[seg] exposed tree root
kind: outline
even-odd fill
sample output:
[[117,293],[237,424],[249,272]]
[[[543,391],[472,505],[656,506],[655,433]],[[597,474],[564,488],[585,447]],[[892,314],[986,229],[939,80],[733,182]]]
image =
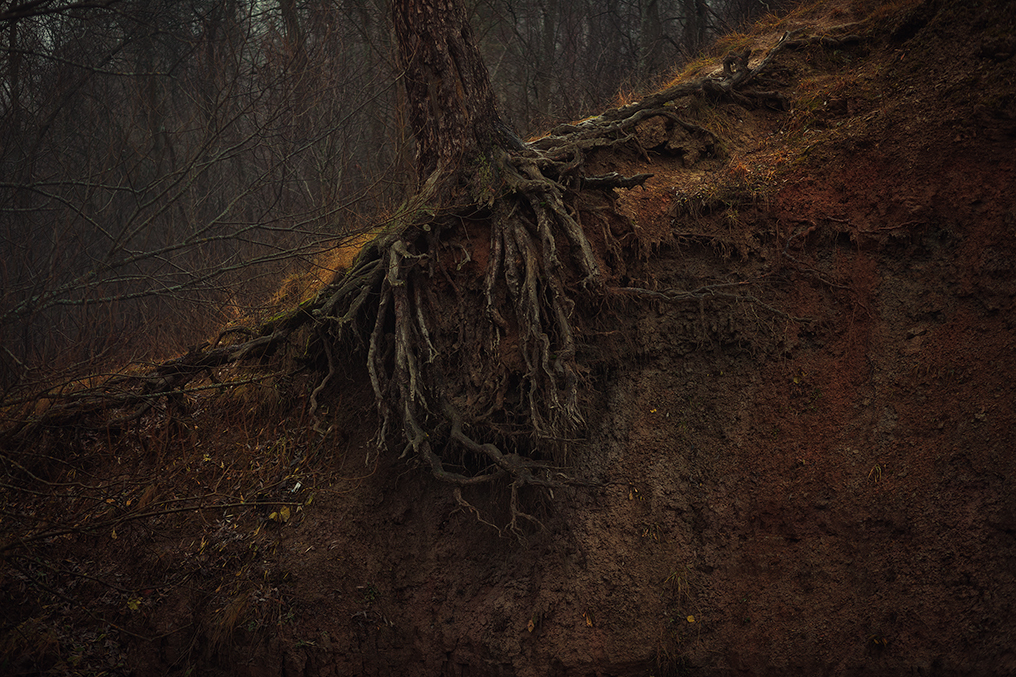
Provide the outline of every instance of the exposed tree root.
[[[636,125],[651,117],[664,116],[694,135],[709,136],[709,132],[683,120],[666,104],[687,95],[770,98],[768,94],[738,92],[782,50],[793,43],[788,33],[755,68],[748,67],[749,51],[727,57],[722,74],[679,85],[634,105],[573,125],[560,125],[548,136],[510,155],[489,159],[497,168],[501,189],[484,215],[490,227],[489,251],[481,290],[458,287],[449,274],[460,223],[470,215],[464,210],[406,223],[385,237],[323,304],[318,320],[336,342],[348,335],[370,296],[367,366],[384,421],[382,442],[399,428],[406,445],[402,454],[414,453],[439,480],[459,487],[504,480],[512,486],[512,528],[525,514],[518,508],[517,490],[526,485],[553,487],[575,481],[554,469],[544,448],[581,434],[584,422],[579,399],[581,376],[573,324],[578,294],[600,292],[603,281],[600,265],[570,203],[576,191],[639,187],[649,176],[584,176],[587,155],[597,149],[625,145],[637,146]],[[627,288],[621,291],[640,297],[662,297],[669,301],[737,294],[719,289],[669,293]],[[455,296],[455,303],[434,300],[438,291]],[[455,318],[444,317],[452,306],[457,306]],[[465,432],[476,427],[478,436]]]

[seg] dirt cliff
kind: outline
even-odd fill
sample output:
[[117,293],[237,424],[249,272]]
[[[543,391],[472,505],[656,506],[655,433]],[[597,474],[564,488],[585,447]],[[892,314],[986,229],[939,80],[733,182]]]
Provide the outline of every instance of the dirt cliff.
[[[913,1],[888,3],[820,2],[726,39],[716,53],[750,46],[757,59],[787,31],[828,38],[782,53],[754,86],[774,94],[770,102],[678,100],[673,110],[714,139],[693,141],[667,118],[648,119],[638,129],[641,153],[602,151],[589,161],[606,172],[654,173],[644,186],[581,205],[580,213],[615,288],[660,290],[635,300],[620,293],[603,304],[598,323],[582,325],[589,434],[571,445],[571,467],[591,485],[529,491],[523,498],[540,522],[521,539],[502,533],[506,496],[479,490],[455,493],[404,461],[375,454],[375,405],[363,372],[353,364],[330,387],[324,436],[312,432],[299,404],[257,396],[248,419],[275,421],[238,442],[238,423],[209,406],[196,409],[188,426],[140,430],[137,437],[167,435],[179,442],[176,458],[147,459],[197,487],[227,486],[239,472],[262,473],[261,495],[278,503],[272,511],[219,510],[194,517],[163,515],[155,525],[90,536],[66,561],[88,559],[80,548],[112,554],[97,614],[119,609],[115,647],[77,635],[84,663],[130,674],[332,675],[632,675],[707,674],[784,675],[1013,674],[1016,669],[1016,155],[1016,9],[1008,2]],[[54,630],[52,642],[10,639],[7,659],[25,672],[71,670],[65,636]],[[23,608],[18,627],[25,638],[48,616]],[[483,237],[462,240],[480,271]],[[683,78],[721,67],[713,57],[688,68]],[[17,580],[7,576],[5,589],[18,600]]]

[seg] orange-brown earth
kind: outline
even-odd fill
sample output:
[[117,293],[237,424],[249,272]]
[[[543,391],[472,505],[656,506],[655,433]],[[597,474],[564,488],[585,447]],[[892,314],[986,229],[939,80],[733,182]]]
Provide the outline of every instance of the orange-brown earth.
[[[171,453],[144,460],[132,479],[159,472],[221,497],[237,473],[261,472],[260,498],[279,502],[274,510],[220,509],[158,516],[148,523],[44,545],[57,569],[101,572],[104,583],[71,578],[19,559],[3,574],[6,665],[14,674],[42,673],[300,675],[779,675],[1016,674],[1016,89],[1016,10],[1010,2],[911,1],[880,9],[878,3],[822,3],[729,40],[753,41],[761,55],[788,28],[862,38],[837,48],[814,46],[780,55],[757,85],[789,96],[790,111],[678,100],[677,110],[718,137],[717,147],[690,158],[658,145],[662,120],[640,128],[645,153],[604,152],[591,161],[605,170],[655,173],[644,188],[617,195],[615,217],[593,202],[582,206],[589,233],[616,286],[714,291],[698,301],[611,301],[600,311],[616,329],[585,337],[590,431],[573,449],[574,474],[599,485],[530,492],[524,498],[543,524],[520,541],[485,523],[504,524],[505,495],[463,492],[482,520],[424,471],[376,453],[374,396],[354,365],[331,390],[324,436],[311,432],[305,403],[255,396],[245,430],[206,403],[184,423],[138,430],[130,443],[140,450],[162,435]],[[124,482],[123,511],[158,482]],[[43,575],[58,596],[47,597],[25,581]],[[92,596],[87,616],[71,603]],[[478,235],[463,245],[482,250]]]

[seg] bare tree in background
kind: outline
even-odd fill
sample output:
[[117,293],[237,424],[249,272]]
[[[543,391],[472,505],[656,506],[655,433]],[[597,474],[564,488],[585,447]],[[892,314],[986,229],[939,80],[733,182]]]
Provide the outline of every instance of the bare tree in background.
[[195,341],[240,309],[262,302],[285,270],[312,266],[311,257],[350,232],[367,226],[378,210],[405,191],[399,172],[401,131],[392,127],[394,97],[385,17],[367,3],[299,7],[291,0],[273,4],[239,0],[155,1],[120,0],[110,12],[100,3],[21,3],[0,15],[5,55],[0,81],[0,345],[0,395],[37,380],[41,367],[64,365],[122,348],[123,337],[145,332],[131,347],[135,358],[179,349],[183,341]]

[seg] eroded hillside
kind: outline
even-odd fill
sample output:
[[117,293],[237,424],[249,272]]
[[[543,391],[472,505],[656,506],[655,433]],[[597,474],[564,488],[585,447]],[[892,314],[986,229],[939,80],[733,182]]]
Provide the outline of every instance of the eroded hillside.
[[[320,392],[320,373],[281,358],[210,375],[206,388],[160,405],[115,437],[64,425],[8,452],[14,467],[4,493],[4,659],[12,674],[388,675],[397,672],[451,675],[870,674],[1005,674],[1016,670],[1016,489],[1015,297],[1016,293],[1016,10],[1008,3],[912,2],[823,2],[729,38],[681,78],[721,68],[722,54],[750,47],[756,63],[784,36],[824,37],[781,52],[753,85],[760,99],[677,99],[668,116],[648,117],[636,129],[639,150],[596,150],[587,160],[596,171],[654,175],[643,186],[579,200],[575,208],[614,290],[577,325],[588,431],[569,444],[568,471],[587,486],[527,489],[521,499],[537,520],[520,538],[505,532],[508,488],[451,490],[409,460],[377,453],[377,407],[363,363],[346,360]],[[479,221],[464,230],[455,289],[480,285],[488,240]],[[226,377],[239,383],[224,393],[214,385]]]

